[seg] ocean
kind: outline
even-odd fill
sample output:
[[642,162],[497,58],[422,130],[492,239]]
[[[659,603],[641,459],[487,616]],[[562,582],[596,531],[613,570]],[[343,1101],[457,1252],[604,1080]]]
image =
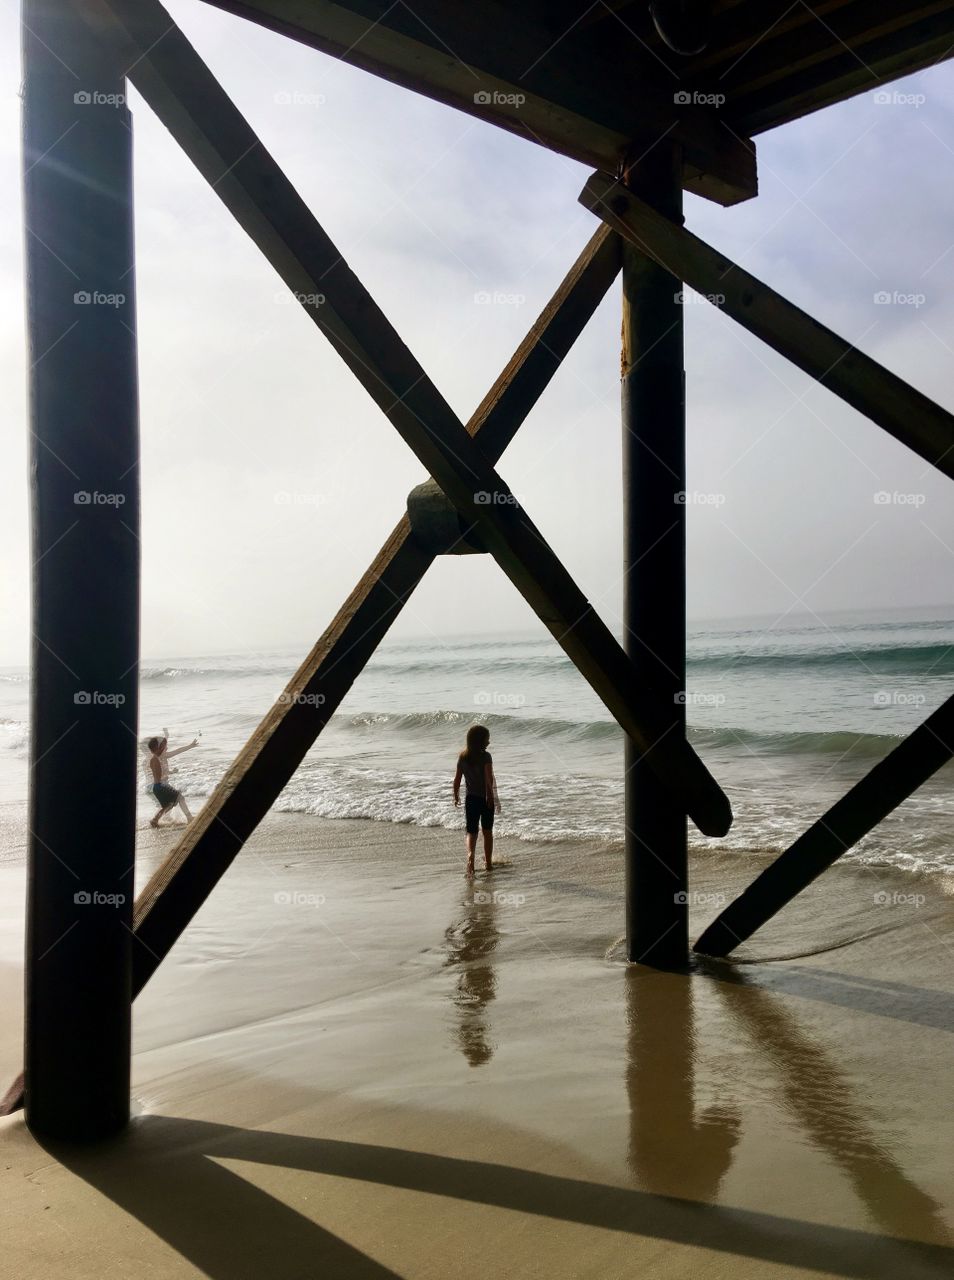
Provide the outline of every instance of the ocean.
[[[450,785],[456,757],[471,722],[488,725],[503,811],[497,822],[500,835],[524,841],[585,839],[612,849],[623,837],[622,734],[596,696],[548,634],[420,638],[385,643],[364,672],[276,804],[279,811],[457,829],[463,813],[452,808]],[[952,692],[954,672],[954,608],[890,613],[733,620],[691,626],[686,700],[690,740],[729,795],[737,816],[726,840],[708,841],[690,828],[693,848],[762,855],[780,852]],[[298,666],[302,649],[148,658],[141,667],[141,737],[168,729],[173,747],[201,734],[199,747],[173,760],[173,780],[198,807]],[[954,774],[947,766],[845,858],[917,873],[954,872]],[[27,672],[9,667],[0,673],[0,804],[22,806],[27,787]],[[143,780],[142,814],[154,811]]]

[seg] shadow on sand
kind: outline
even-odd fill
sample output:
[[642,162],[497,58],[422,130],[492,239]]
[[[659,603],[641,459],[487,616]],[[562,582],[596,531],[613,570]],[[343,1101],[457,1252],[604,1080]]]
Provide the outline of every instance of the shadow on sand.
[[[219,1162],[236,1160],[424,1194],[449,1204],[463,1202],[655,1240],[693,1246],[771,1266],[798,1266],[862,1280],[924,1280],[954,1274],[954,1258],[937,1205],[909,1179],[885,1145],[871,1136],[875,1124],[822,1046],[802,1029],[786,1001],[738,974],[673,975],[635,967],[624,970],[628,1030],[625,1086],[630,1112],[629,1164],[639,1188],[538,1172],[503,1163],[473,1160],[391,1146],[283,1133],[173,1117],[143,1116],[121,1137],[94,1150],[46,1146],[55,1158],[132,1215],[214,1280],[267,1274],[275,1280],[328,1273],[338,1277],[390,1277],[397,1274]],[[693,1002],[714,975],[728,1014],[766,1057],[766,1070],[776,1076],[783,1109],[843,1172],[884,1232],[826,1226],[785,1215],[730,1208],[713,1203],[741,1136],[742,1116],[729,1103],[696,1110],[697,1050]],[[488,1060],[486,1008],[496,986],[490,961],[498,936],[492,911],[468,914],[465,928],[448,931],[448,965],[477,968],[451,996],[461,1019],[458,1046],[472,1063]],[[282,1114],[320,1114],[321,1095],[295,1089],[283,1102]],[[254,1076],[240,1076],[239,1091],[261,1092]],[[375,1239],[375,1253],[387,1257],[387,1238]],[[320,1216],[320,1191],[312,1200]],[[502,1218],[499,1235],[511,1228]]]

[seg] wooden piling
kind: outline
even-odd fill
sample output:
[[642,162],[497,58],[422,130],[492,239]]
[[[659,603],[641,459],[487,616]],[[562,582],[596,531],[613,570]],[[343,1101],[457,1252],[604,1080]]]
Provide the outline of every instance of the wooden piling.
[[[622,394],[624,517],[624,645],[636,671],[637,689],[653,689],[667,713],[659,729],[673,740],[685,739],[685,448],[684,331],[680,282],[630,243],[623,244]],[[627,736],[625,748],[625,792],[626,942],[628,959],[667,969],[683,968],[688,960],[687,835],[685,808],[662,786],[636,743]],[[663,140],[626,170],[625,185],[669,218],[682,220],[679,148]]]
[[129,1116],[131,959],[137,753],[139,534],[138,422],[133,258],[131,129],[121,65],[108,41],[94,38],[69,5],[55,0],[24,0],[24,180],[29,358],[33,618],[26,970],[25,1107],[28,1126],[47,1137],[77,1141],[100,1138],[123,1127]]

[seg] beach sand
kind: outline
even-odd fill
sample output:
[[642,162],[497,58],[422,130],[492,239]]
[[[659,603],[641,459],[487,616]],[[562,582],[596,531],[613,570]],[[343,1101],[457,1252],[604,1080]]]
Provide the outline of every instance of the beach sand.
[[[456,831],[275,814],[265,822],[135,1005],[134,1121],[121,1139],[89,1149],[41,1148],[16,1115],[1,1121],[3,1273],[16,1277],[379,1277],[693,1277],[852,1276],[910,1280],[954,1274],[950,1048],[954,1026],[954,906],[942,881],[837,866],[742,951],[746,963],[700,965],[686,976],[621,963],[622,871],[619,850],[591,845],[500,842],[501,867],[467,885]],[[0,867],[1,1087],[20,1067],[22,866]],[[693,859],[693,937],[755,872],[758,860],[702,854]],[[139,884],[158,862],[176,833],[142,831]],[[16,851],[19,837],[8,811],[3,841]]]

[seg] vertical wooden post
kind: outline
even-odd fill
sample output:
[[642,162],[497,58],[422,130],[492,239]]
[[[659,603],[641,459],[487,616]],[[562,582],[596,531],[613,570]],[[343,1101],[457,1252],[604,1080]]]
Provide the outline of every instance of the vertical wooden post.
[[24,184],[30,390],[33,616],[26,976],[25,1108],[30,1129],[56,1139],[89,1140],[115,1132],[129,1116],[131,951],[136,801],[139,608],[139,458],[132,215],[132,145],[123,74],[117,59],[61,0],[24,0]]
[[[624,607],[625,647],[638,672],[638,680],[653,689],[671,710],[668,731],[673,737],[685,735],[685,420],[682,283],[627,242],[623,251],[622,386],[624,511]],[[665,969],[683,968],[688,962],[687,829],[685,809],[664,792],[628,737],[625,750],[626,892],[627,958]],[[681,160],[679,147],[663,139],[626,170],[625,185],[668,217],[682,220]]]

